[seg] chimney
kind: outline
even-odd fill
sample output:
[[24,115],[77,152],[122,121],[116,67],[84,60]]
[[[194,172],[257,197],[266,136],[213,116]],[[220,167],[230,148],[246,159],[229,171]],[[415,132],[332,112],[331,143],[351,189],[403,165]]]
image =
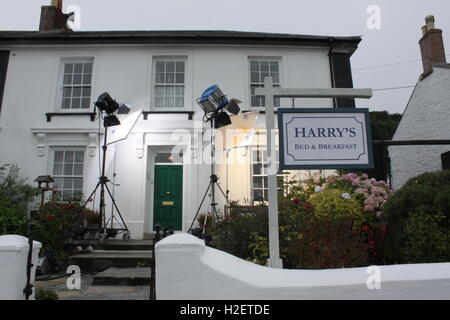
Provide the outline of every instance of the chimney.
[[63,5],[62,0],[52,0],[50,6],[42,6],[41,11],[41,15],[39,31],[73,31],[67,26],[67,22],[69,15],[64,14],[62,11]]
[[437,63],[446,63],[446,59],[444,46],[442,34],[442,30],[435,28],[435,20],[434,16],[430,15],[425,18],[426,25],[423,26],[422,29],[423,36],[419,42],[421,50],[423,66],[424,71],[422,76],[426,76],[433,71],[433,65]]

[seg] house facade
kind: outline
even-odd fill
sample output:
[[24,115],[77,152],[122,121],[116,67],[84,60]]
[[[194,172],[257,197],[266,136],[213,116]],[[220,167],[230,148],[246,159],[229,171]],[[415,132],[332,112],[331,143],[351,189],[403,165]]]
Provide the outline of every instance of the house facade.
[[[211,172],[209,123],[203,121],[204,112],[195,101],[211,84],[218,84],[224,93],[241,101],[241,111],[260,111],[252,144],[244,148],[216,152],[218,163],[215,167],[221,188],[229,191],[229,199],[242,202],[263,201],[267,199],[267,179],[264,166],[265,144],[264,99],[254,95],[254,89],[263,85],[264,77],[271,75],[276,86],[298,88],[313,88],[352,87],[350,60],[360,41],[360,37],[336,37],[225,31],[127,31],[75,32],[66,29],[55,16],[62,15],[60,7],[51,6],[42,8],[40,31],[0,31],[0,164],[15,163],[30,183],[39,175],[51,175],[55,180],[54,187],[67,197],[83,194],[85,198],[94,190],[100,175],[104,129],[93,104],[102,92],[109,92],[118,102],[143,108],[143,112],[126,140],[107,146],[106,175],[111,181],[109,186],[133,239],[140,239],[154,230],[155,223],[162,223],[176,230],[188,230],[205,193]],[[353,99],[283,99],[276,102],[279,106],[328,108],[355,107]],[[87,205],[97,209],[99,195],[98,191]],[[209,196],[199,212],[209,212]],[[218,196],[219,211],[226,201]],[[108,217],[112,206],[108,199],[106,211]]]
[[[394,136],[392,140],[450,140],[448,125],[450,118],[450,65],[446,63],[446,58],[442,34],[442,30],[435,28],[435,18],[429,15],[426,19],[426,25],[422,27],[423,35],[419,43],[421,51],[424,71],[420,77],[410,99]],[[391,160],[392,186],[397,189],[404,185],[409,179],[422,173],[441,170],[450,168],[445,162],[445,154],[450,151],[450,146],[443,145],[435,146],[389,146],[389,153]]]

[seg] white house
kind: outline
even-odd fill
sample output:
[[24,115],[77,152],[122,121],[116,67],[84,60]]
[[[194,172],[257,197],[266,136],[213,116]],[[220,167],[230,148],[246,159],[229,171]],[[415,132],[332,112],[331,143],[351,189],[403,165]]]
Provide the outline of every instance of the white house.
[[[422,27],[423,35],[420,42],[424,71],[419,79],[393,138],[393,140],[429,140],[450,139],[449,125],[450,121],[450,64],[446,64],[446,58],[441,30],[435,28],[435,21],[433,16],[427,16],[426,25]],[[441,156],[450,150],[450,145],[439,145],[435,146],[392,146],[388,149],[391,161],[392,184],[397,190],[411,178],[424,172],[443,170],[443,165]]]
[[[55,5],[42,7],[40,31],[0,31],[0,164],[17,163],[30,182],[39,175],[48,174],[56,179],[55,187],[68,197],[82,192],[86,198],[98,181],[104,129],[94,113],[94,103],[105,90],[119,102],[145,108],[143,113],[127,139],[108,148],[107,177],[117,185],[109,185],[133,238],[140,239],[154,229],[155,221],[179,230],[188,230],[209,182],[209,124],[202,122],[204,113],[195,100],[211,84],[218,84],[225,94],[243,101],[240,106],[243,111],[264,110],[264,99],[253,95],[254,89],[261,86],[265,76],[272,76],[276,86],[298,88],[313,88],[352,87],[350,58],[361,41],[360,37],[343,37],[228,31],[114,31],[74,32],[66,28],[67,16],[63,15],[61,1],[54,1]],[[216,166],[221,188],[230,191],[229,200],[254,201],[265,200],[267,191],[264,163],[264,112],[260,113],[257,125],[259,129],[252,146],[231,151],[227,159],[218,151],[218,158],[227,160]],[[309,107],[355,107],[354,99],[287,99],[277,103],[282,106]],[[169,153],[180,143],[185,146],[182,159],[173,158]],[[224,200],[218,195],[219,208],[223,208]],[[200,212],[208,212],[208,199]],[[107,215],[112,210],[108,202]],[[95,201],[98,206],[98,192]]]

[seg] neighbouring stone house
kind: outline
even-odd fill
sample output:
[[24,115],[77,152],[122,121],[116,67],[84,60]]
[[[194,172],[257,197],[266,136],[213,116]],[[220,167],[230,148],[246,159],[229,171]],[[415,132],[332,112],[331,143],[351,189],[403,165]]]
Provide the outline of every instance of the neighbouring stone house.
[[[298,88],[339,88],[352,87],[350,59],[362,38],[230,31],[111,31],[75,32],[67,29],[61,1],[53,1],[52,5],[42,7],[40,31],[0,31],[0,164],[17,163],[30,183],[39,175],[52,175],[56,181],[55,187],[67,196],[90,193],[98,181],[103,129],[97,120],[93,105],[99,95],[107,91],[119,102],[143,107],[144,111],[127,139],[108,148],[107,176],[116,183],[110,186],[134,239],[140,239],[153,230],[156,222],[187,232],[209,182],[210,169],[208,148],[209,144],[208,125],[202,122],[204,113],[195,101],[208,86],[218,84],[225,94],[243,101],[240,106],[243,111],[260,110],[257,126],[258,132],[251,146],[231,151],[229,159],[240,158],[238,162],[226,161],[216,166],[222,188],[230,190],[229,199],[243,201],[264,201],[267,197],[267,179],[264,164],[265,144],[263,99],[254,95],[255,88],[261,87],[265,76],[272,76],[275,86]],[[294,107],[355,107],[354,99],[295,99]],[[183,158],[175,161],[169,154],[180,139],[186,142]],[[279,106],[292,107],[292,100],[278,101]],[[208,212],[207,200],[201,212]],[[107,203],[107,214],[111,209],[111,203]],[[220,208],[225,201],[219,197]]]
[[[436,29],[433,16],[427,16],[426,25],[422,27],[423,35],[419,42],[421,51],[424,71],[420,77],[405,110],[400,123],[392,140],[429,140],[450,139],[450,64],[447,65],[442,34],[442,30]],[[393,146],[389,147],[391,162],[392,183],[394,188],[398,189],[410,178],[424,172],[443,170],[442,155],[450,150],[450,146],[438,145],[436,146]]]

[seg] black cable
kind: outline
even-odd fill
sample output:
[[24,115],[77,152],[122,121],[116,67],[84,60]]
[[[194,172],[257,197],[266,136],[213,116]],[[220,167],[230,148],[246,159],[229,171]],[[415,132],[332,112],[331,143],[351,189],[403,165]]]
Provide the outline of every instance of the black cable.
[[395,90],[402,89],[413,88],[416,86],[404,86],[400,87],[395,87],[387,88],[373,89],[373,91],[382,91]]

